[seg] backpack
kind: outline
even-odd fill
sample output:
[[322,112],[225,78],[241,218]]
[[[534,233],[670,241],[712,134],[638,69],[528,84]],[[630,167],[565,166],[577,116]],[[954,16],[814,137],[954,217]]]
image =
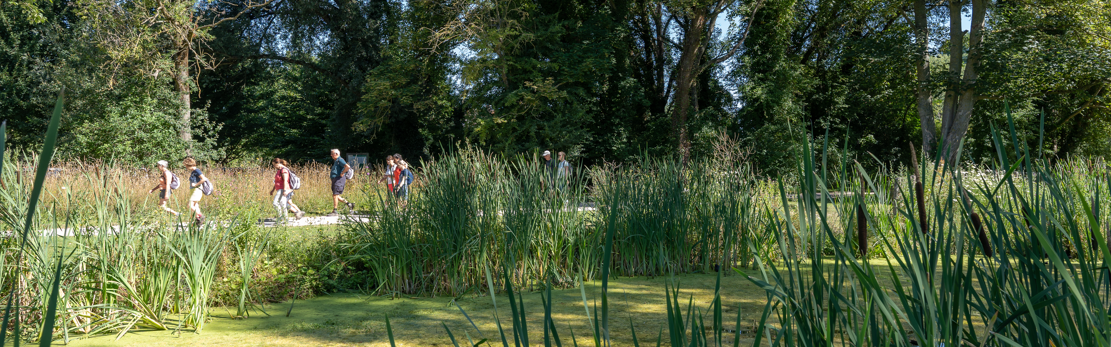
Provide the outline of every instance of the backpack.
[[287,168],[286,169],[286,170],[289,176],[289,180],[290,188],[294,190],[298,190],[301,186],[301,179],[291,170]]
[[405,175],[404,177],[406,181],[405,184],[407,186],[411,185],[414,179],[414,175],[410,169],[404,169],[403,172]]
[[172,179],[169,185],[170,190],[175,190],[179,188],[180,186],[180,182],[179,178],[175,174],[171,172]]
[[[212,183],[211,184],[211,179],[206,179],[201,183],[199,187],[204,195],[211,195],[214,191],[214,187]],[[192,175],[190,177],[192,180]]]

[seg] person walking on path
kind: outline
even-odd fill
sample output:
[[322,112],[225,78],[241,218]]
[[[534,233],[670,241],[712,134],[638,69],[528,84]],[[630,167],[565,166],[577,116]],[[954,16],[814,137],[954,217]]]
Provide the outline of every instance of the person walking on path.
[[400,169],[400,177],[397,182],[397,190],[396,194],[400,202],[400,207],[405,207],[407,204],[409,192],[409,188],[413,180],[413,175],[406,161],[401,161],[398,165]]
[[386,160],[386,168],[383,174],[383,177],[378,180],[378,182],[385,182],[387,186],[387,190],[389,193],[389,195],[394,195],[395,187],[400,170],[397,165],[395,159],[393,155],[387,155]]
[[288,204],[292,187],[289,182],[289,172],[287,168],[288,163],[283,159],[275,157],[272,161],[272,166],[277,170],[274,179],[273,189],[269,192],[274,196],[272,204],[277,208],[278,216],[275,221],[275,224],[282,224],[287,220],[287,216],[286,212],[289,208]]
[[570,177],[570,172],[571,168],[565,157],[566,156],[565,152],[558,152],[557,178],[559,188],[561,191],[564,190]]
[[156,186],[148,191],[148,194],[154,192],[155,190],[159,190],[159,207],[175,216],[181,215],[167,206],[168,201],[172,193],[171,185],[174,175],[168,168],[168,162],[164,160],[160,160],[156,162],[160,173],[159,182]]
[[330,174],[333,200],[333,209],[330,215],[337,215],[338,202],[343,201],[350,211],[354,211],[354,204],[341,197],[347,181],[346,173],[352,169],[345,160],[340,157],[340,151],[337,149],[332,149],[330,153],[331,157],[334,161]]
[[193,213],[194,220],[199,224],[203,223],[205,218],[199,206],[199,201],[203,198],[204,194],[201,187],[204,182],[208,181],[208,179],[198,167],[195,159],[191,157],[188,157],[183,160],[183,164],[190,173],[189,180],[190,186],[193,190],[190,196],[188,207]]
[[557,162],[551,158],[551,153],[548,149],[542,152],[542,156],[545,160],[544,165],[544,177],[547,182],[549,187],[554,190],[557,186],[555,183],[557,166]]
[[407,168],[408,164],[405,160],[404,162],[402,155],[398,153],[393,154],[394,164],[394,170],[392,171],[393,177],[395,183],[394,188],[391,192],[393,197],[399,198],[400,196],[398,189],[398,184],[403,177],[402,172],[401,164],[404,163]]

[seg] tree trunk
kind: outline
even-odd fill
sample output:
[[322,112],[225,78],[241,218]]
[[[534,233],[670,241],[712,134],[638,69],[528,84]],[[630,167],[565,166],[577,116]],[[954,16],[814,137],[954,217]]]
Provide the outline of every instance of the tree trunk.
[[[948,141],[946,140],[952,126],[960,96],[961,68],[963,64],[963,34],[961,9],[963,5],[963,0],[951,0],[949,4],[950,20],[950,31],[949,64],[945,87],[945,96],[942,110],[941,139],[939,145],[943,152],[942,157],[946,157],[951,149],[945,147]],[[932,155],[936,152],[929,152],[928,155]]]
[[918,58],[917,71],[917,109],[921,124],[923,153],[932,153],[936,141],[935,114],[933,108],[932,92],[929,87],[931,77],[928,50],[929,31],[928,24],[928,17],[925,0],[914,0],[915,32]]
[[986,12],[985,0],[971,0],[973,8],[969,40],[969,54],[965,65],[964,75],[959,87],[960,97],[948,125],[943,127],[946,131],[944,137],[945,158],[951,162],[955,162],[960,144],[968,129],[972,113],[978,94],[976,87],[978,76],[977,68],[981,57],[981,45],[983,37],[982,31]]
[[189,85],[190,80],[189,71],[189,53],[188,49],[181,49],[174,59],[175,67],[174,77],[175,91],[177,92],[182,103],[180,114],[181,127],[179,133],[181,139],[187,143],[191,143],[191,89]]
[[690,141],[687,126],[688,115],[691,104],[691,90],[697,78],[698,71],[695,71],[699,65],[703,46],[702,42],[708,19],[708,10],[704,5],[693,8],[688,18],[689,22],[684,35],[676,80],[675,108],[672,125],[678,139],[678,147],[683,164],[688,163],[690,156]]

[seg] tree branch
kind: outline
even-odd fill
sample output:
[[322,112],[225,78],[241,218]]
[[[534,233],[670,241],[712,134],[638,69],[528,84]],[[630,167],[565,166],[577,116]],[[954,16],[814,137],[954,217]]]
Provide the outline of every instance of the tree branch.
[[253,9],[259,8],[267,6],[275,0],[268,0],[263,3],[249,3],[246,8],[238,12],[235,16],[229,17],[225,17],[219,20],[206,25],[198,26],[197,30],[204,30],[212,28],[216,26],[225,22],[237,20],[242,15],[249,12]]
[[733,46],[728,53],[722,55],[711,60],[701,67],[698,71],[702,71],[710,66],[717,65],[734,56],[741,46],[742,46],[750,32],[755,18],[755,15],[760,7],[762,7],[764,0],[759,0],[755,7],[754,7],[742,36],[739,39]]
[[349,83],[340,77],[314,63],[298,59],[278,55],[268,54],[259,54],[255,55],[250,55],[242,56],[230,55],[226,57],[233,61],[248,60],[274,60],[299,65],[330,78],[346,88],[350,87]]

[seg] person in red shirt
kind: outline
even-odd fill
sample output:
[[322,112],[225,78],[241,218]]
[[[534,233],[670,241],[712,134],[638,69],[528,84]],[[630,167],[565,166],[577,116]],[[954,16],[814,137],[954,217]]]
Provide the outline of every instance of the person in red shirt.
[[394,164],[392,172],[394,182],[394,186],[390,193],[393,193],[394,197],[400,197],[399,189],[402,177],[402,164],[405,163],[400,153],[395,153],[393,156]]
[[278,217],[275,223],[282,224],[287,220],[286,213],[288,208],[289,194],[293,192],[289,183],[289,172],[287,168],[288,163],[284,160],[280,158],[273,158],[272,163],[273,167],[277,170],[274,179],[273,189],[269,193],[274,195],[273,204],[278,209]]
[[397,181],[397,173],[399,172],[397,166],[395,159],[391,154],[386,157],[386,167],[382,178],[379,179],[378,182],[386,182],[388,192],[392,195],[395,189],[395,185]]

